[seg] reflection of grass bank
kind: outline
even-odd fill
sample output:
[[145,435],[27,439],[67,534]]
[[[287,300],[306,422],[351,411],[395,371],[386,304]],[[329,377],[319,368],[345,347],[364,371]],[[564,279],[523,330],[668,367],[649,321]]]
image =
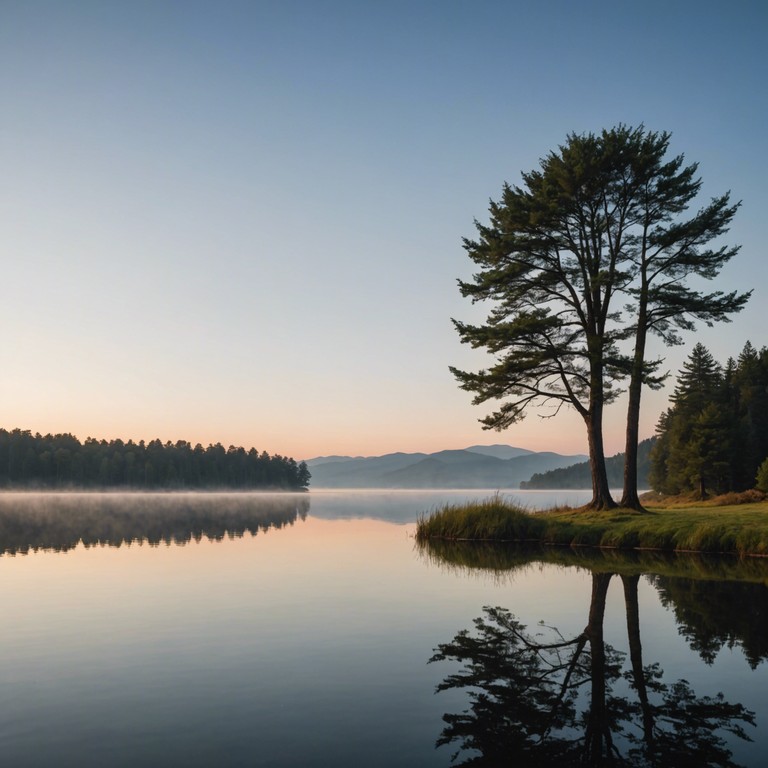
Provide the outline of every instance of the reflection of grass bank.
[[699,502],[667,507],[651,506],[646,514],[624,509],[597,511],[559,509],[533,514],[498,497],[493,497],[487,500],[457,505],[447,505],[419,520],[416,536],[421,541],[433,539],[532,542],[548,545],[697,552],[768,556],[768,505],[766,501],[734,505],[718,506]]
[[768,585],[768,559],[727,557],[695,553],[676,553],[653,550],[629,550],[558,547],[485,541],[461,541],[436,538],[418,541],[419,550],[426,559],[443,567],[470,572],[480,570],[493,573],[500,578],[535,564],[546,564],[582,569],[591,573],[611,573],[629,576],[652,574],[696,580],[753,582]]

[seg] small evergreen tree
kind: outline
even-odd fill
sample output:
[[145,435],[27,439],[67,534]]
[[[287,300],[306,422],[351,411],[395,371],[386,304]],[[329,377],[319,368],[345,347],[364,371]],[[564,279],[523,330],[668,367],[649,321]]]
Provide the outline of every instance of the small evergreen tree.
[[656,441],[651,449],[650,456],[649,484],[653,489],[666,494],[671,494],[675,492],[669,482],[670,435],[670,427],[673,417],[673,413],[671,409],[662,413],[656,426]]
[[729,489],[729,472],[730,446],[728,438],[728,423],[723,412],[713,403],[708,403],[694,421],[691,428],[690,439],[684,450],[684,464],[689,483],[702,499],[708,497],[710,489],[719,494]]
[[768,494],[768,458],[766,458],[759,467],[756,478],[756,485],[757,489]]

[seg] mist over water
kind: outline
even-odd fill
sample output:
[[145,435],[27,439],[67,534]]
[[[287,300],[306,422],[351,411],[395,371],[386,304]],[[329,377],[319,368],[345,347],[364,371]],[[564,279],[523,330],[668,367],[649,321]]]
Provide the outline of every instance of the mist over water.
[[81,543],[87,546],[102,545],[119,546],[130,543],[157,545],[161,543],[182,545],[192,540],[218,540],[262,532],[292,524],[306,518],[310,502],[306,494],[258,493],[104,493],[70,492],[66,493],[0,493],[0,553],[14,554],[41,549],[66,551]]
[[329,519],[344,518],[371,518],[403,523],[415,522],[420,516],[428,513],[445,504],[459,504],[498,495],[522,507],[533,511],[559,506],[579,506],[591,500],[591,491],[581,490],[525,491],[500,492],[494,489],[453,489],[409,490],[376,489],[358,490],[315,489],[310,492],[312,516]]
[[[66,551],[81,543],[85,546],[139,544],[183,544],[204,538],[219,541],[224,538],[263,533],[305,520],[308,515],[325,519],[375,519],[404,524],[410,523],[444,503],[458,503],[488,496],[495,491],[472,491],[320,490],[309,493],[223,492],[130,492],[126,493],[70,492],[0,492],[0,553],[19,554],[42,549]],[[503,496],[533,510],[563,504],[578,505],[589,499],[587,491],[520,491]]]

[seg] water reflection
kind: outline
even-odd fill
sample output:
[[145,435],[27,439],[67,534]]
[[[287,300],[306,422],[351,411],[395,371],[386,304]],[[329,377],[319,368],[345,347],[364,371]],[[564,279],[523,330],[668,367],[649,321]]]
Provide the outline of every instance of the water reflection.
[[0,552],[7,554],[21,554],[42,549],[66,552],[82,542],[85,546],[106,545],[117,547],[128,543],[169,544],[182,544],[205,537],[212,540],[240,537],[247,533],[255,535],[273,528],[280,528],[306,518],[310,504],[306,494],[218,494],[214,493],[166,494],[89,494],[85,493],[39,494],[0,494]]
[[725,648],[741,647],[751,668],[755,669],[760,662],[768,659],[768,588],[765,583],[704,580],[663,575],[653,575],[648,578],[658,591],[662,604],[673,611],[681,632],[691,648],[708,664],[712,664],[720,651]]
[[[445,726],[437,742],[459,747],[454,757],[459,765],[498,766],[518,763],[528,766],[732,766],[732,739],[751,739],[744,728],[755,724],[754,712],[721,696],[699,695],[685,679],[667,679],[660,665],[643,658],[638,590],[639,579],[651,559],[667,573],[654,575],[650,580],[674,609],[686,637],[711,654],[725,643],[743,645],[751,664],[765,657],[764,637],[757,638],[760,627],[745,632],[747,621],[725,624],[734,612],[716,613],[727,592],[726,582],[709,581],[706,588],[690,588],[700,582],[674,573],[706,570],[705,561],[636,556],[629,558],[599,553],[583,554],[561,551],[527,552],[517,549],[438,542],[426,545],[429,558],[458,568],[488,568],[498,573],[543,560],[567,560],[591,571],[591,593],[584,631],[568,638],[553,623],[537,625],[532,631],[505,608],[485,607],[484,615],[474,620],[474,630],[461,630],[450,642],[439,644],[431,662],[451,661],[461,666],[438,685],[438,691],[465,689],[470,705],[464,712],[444,714]],[[606,597],[612,580],[621,581],[629,654],[618,651],[603,640]],[[765,583],[747,583],[750,596],[764,599]],[[734,562],[717,567],[755,571],[750,564]]]

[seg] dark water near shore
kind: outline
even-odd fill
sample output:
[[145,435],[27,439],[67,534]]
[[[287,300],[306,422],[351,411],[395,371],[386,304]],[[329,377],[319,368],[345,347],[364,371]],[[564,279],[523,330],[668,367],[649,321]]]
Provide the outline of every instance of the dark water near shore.
[[[420,550],[413,541],[414,519],[442,502],[477,497],[483,493],[437,492],[314,492],[306,495],[0,495],[0,616],[0,748],[4,764],[16,766],[208,766],[446,766],[477,758],[479,765],[597,764],[597,749],[613,748],[628,765],[768,765],[768,563],[712,560],[446,546]],[[518,494],[532,508],[563,500]],[[428,663],[439,648],[447,658]],[[500,606],[504,612],[487,613],[483,606]]]

